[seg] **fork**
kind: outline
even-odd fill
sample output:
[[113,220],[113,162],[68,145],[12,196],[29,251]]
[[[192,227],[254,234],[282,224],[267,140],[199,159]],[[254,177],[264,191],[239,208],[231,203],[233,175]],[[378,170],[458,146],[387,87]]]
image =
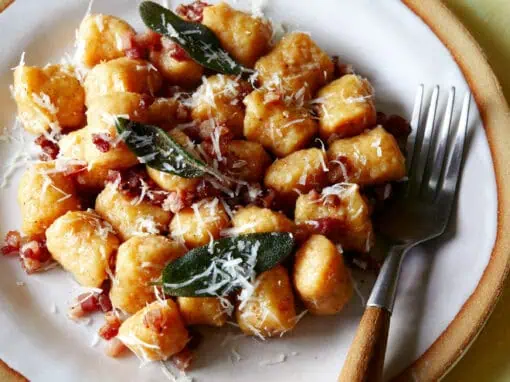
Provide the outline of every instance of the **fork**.
[[425,124],[421,124],[421,114],[424,95],[424,86],[420,85],[417,92],[411,122],[412,131],[407,142],[408,159],[407,163],[408,179],[407,183],[393,205],[378,219],[377,226],[389,245],[389,250],[368,301],[358,329],[350,348],[339,379],[340,382],[377,382],[382,380],[384,360],[391,315],[393,309],[401,266],[404,258],[411,248],[442,235],[445,231],[450,218],[455,199],[466,137],[471,97],[469,92],[465,95],[457,130],[450,131],[455,99],[455,88],[451,88],[441,126],[436,126],[436,118],[439,95],[439,86],[434,86]]

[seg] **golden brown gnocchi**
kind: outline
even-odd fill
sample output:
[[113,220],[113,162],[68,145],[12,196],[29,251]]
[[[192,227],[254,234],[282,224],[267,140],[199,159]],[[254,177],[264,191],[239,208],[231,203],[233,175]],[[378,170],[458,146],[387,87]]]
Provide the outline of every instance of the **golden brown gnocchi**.
[[67,177],[60,171],[56,170],[54,162],[41,162],[35,164],[26,170],[21,179],[19,184],[17,198],[21,212],[22,224],[21,229],[26,235],[36,237],[42,237],[49,226],[59,217],[65,214],[66,212],[80,209],[80,202],[77,196],[76,188],[73,181]]
[[126,56],[125,50],[129,47],[129,41],[130,37],[135,35],[134,29],[126,22],[116,17],[102,14],[92,14],[85,17],[78,29],[76,42],[79,59],[85,67],[92,67],[102,62]]
[[182,245],[163,236],[155,235],[149,235],[145,236],[138,236],[132,237],[120,245],[117,255],[115,276],[110,292],[110,298],[113,306],[131,314],[135,313],[156,299],[154,287],[151,283],[160,280],[162,269],[170,262],[183,255],[186,251]]
[[236,312],[237,321],[242,331],[248,335],[255,335],[265,337],[272,337],[281,335],[290,330],[294,327],[297,321],[296,317],[294,297],[287,270],[283,266],[279,265],[270,270],[262,273],[257,278],[255,290],[250,298],[244,306],[240,306]]
[[75,75],[73,67],[61,65],[50,65],[43,68],[20,65],[15,68],[14,73],[13,95],[18,108],[18,114],[24,128],[32,134],[41,134],[49,130],[68,130],[82,127],[85,121],[85,95],[84,90]]
[[373,99],[374,95],[374,91],[370,83],[365,79],[353,74],[342,76],[342,77],[329,84],[320,90],[318,94],[318,106],[320,134],[323,139],[328,139],[331,137],[337,137],[339,138],[353,136],[361,133],[366,129],[375,125],[376,121],[376,111]]
[[83,286],[99,288],[108,275],[113,275],[110,265],[110,260],[115,254],[119,246],[119,240],[110,224],[104,221],[93,211],[71,211],[56,219],[46,231],[47,247],[53,258],[66,270],[73,274],[74,278]]
[[368,204],[364,197],[362,196],[358,185],[347,183],[340,183],[323,189],[320,194],[315,191],[306,194],[300,195],[296,202],[295,213],[295,219],[296,223],[307,223],[313,226],[319,224],[322,219],[329,219],[335,228],[329,234],[331,238],[339,242],[345,250],[351,250],[359,252],[368,252],[372,246],[374,240],[372,225],[370,218],[370,209]]
[[334,65],[330,58],[311,38],[308,34],[298,32],[288,34],[284,36],[271,52],[257,61],[255,68],[259,74],[259,80],[264,87],[278,90],[290,96],[306,100],[311,99],[319,88],[323,86],[333,79]]
[[233,230],[238,234],[273,232],[293,232],[295,227],[293,221],[286,217],[283,213],[277,212],[267,208],[262,208],[254,206],[247,206],[237,211],[232,219]]
[[245,114],[242,100],[251,87],[248,83],[233,76],[218,74],[203,79],[203,82],[193,95],[192,118],[197,121],[206,121],[214,119],[215,123],[220,125],[224,124],[231,132],[236,137],[242,137],[243,123]]
[[311,142],[311,140],[318,130],[318,126],[307,109],[291,104],[284,102],[277,94],[264,91],[256,90],[249,94],[243,101],[246,106],[246,113],[244,121],[244,136],[250,141],[258,142],[278,157],[283,157],[303,148]]
[[182,241],[189,248],[199,247],[209,243],[210,240],[219,238],[222,230],[228,227],[230,221],[227,212],[217,197],[213,199],[204,199],[198,202],[194,203],[191,207],[185,208],[175,214],[170,224],[170,229],[171,235],[175,240]]
[[336,165],[339,170],[337,181],[342,181],[366,185],[377,184],[399,180],[406,175],[405,159],[394,136],[387,132],[383,127],[379,127],[354,137],[339,139],[331,143],[327,153],[329,160]]
[[276,193],[279,201],[286,207],[293,205],[299,194],[307,192],[314,189],[321,189],[328,184],[328,179],[327,175],[328,171],[326,154],[321,149],[315,148],[301,150],[289,155],[284,158],[276,160],[268,169],[265,175],[264,182],[265,186],[273,189]]
[[121,57],[96,65],[87,75],[84,84],[86,95],[86,103],[88,106],[94,98],[112,93],[126,92],[139,93],[154,95],[161,88],[162,80],[160,73],[150,62],[144,60]]
[[250,68],[254,65],[258,58],[265,54],[269,49],[272,36],[272,28],[269,22],[234,9],[222,1],[221,3],[204,8],[202,23],[208,27],[216,34],[224,49],[232,55],[232,57],[242,64]]
[[230,162],[229,167],[229,173],[237,179],[241,179],[250,182],[260,182],[263,178],[266,170],[271,163],[271,158],[260,143],[241,140],[232,140],[228,146],[228,154]]
[[98,213],[115,228],[118,233],[120,238],[124,241],[134,236],[152,234],[158,234],[167,232],[172,215],[169,211],[165,211],[162,207],[152,204],[147,201],[143,200],[139,197],[131,198],[121,193],[113,183],[108,183],[101,193],[96,197],[95,208]]
[[178,297],[177,300],[179,310],[183,319],[187,325],[206,325],[220,327],[226,323],[227,317],[225,309],[223,308],[219,299],[215,297]]
[[149,57],[150,61],[159,71],[166,80],[173,85],[181,86],[185,88],[190,88],[199,84],[204,72],[204,68],[186,55],[178,45],[165,37],[162,38],[162,50],[152,50]]
[[296,253],[294,267],[293,280],[296,291],[310,313],[317,315],[328,315],[335,314],[341,311],[350,299],[353,292],[352,284],[348,270],[344,264],[342,255],[333,243],[325,237],[321,235],[313,235],[302,245]]
[[143,308],[123,322],[119,330],[118,338],[143,361],[155,361],[166,360],[183,349],[189,340],[189,336],[182,319],[179,313],[177,305],[172,300],[156,301]]

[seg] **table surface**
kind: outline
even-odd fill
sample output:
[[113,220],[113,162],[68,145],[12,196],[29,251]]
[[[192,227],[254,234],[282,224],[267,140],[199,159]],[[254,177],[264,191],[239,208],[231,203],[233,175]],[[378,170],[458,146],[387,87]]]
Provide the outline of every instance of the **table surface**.
[[[509,360],[510,348],[510,329],[508,313],[510,313],[510,283],[508,283],[501,299],[483,331],[464,357],[443,381],[450,382],[468,382],[473,381],[496,382],[510,381],[510,364]],[[506,98],[510,103],[510,71],[508,67],[510,60],[510,0],[442,0],[464,24],[483,48],[489,61],[502,85]]]

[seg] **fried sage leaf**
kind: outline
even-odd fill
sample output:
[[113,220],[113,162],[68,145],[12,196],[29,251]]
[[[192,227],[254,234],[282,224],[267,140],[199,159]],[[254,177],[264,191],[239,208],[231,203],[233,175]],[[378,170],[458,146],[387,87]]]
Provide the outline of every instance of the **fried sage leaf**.
[[146,26],[154,31],[170,38],[181,46],[193,60],[205,67],[219,73],[237,75],[248,70],[235,61],[221,46],[220,42],[215,34],[209,28],[202,24],[185,20],[180,17],[168,9],[158,4],[151,1],[145,1],[140,4],[139,10],[141,17]]
[[142,162],[155,169],[182,177],[187,178],[195,178],[203,176],[208,170],[206,164],[193,156],[162,129],[156,126],[139,123],[123,118],[117,118],[115,123],[118,134],[128,146]]
[[237,289],[249,287],[256,275],[272,268],[281,262],[293,251],[294,241],[292,234],[272,232],[241,235],[214,241],[208,245],[191,250],[187,254],[168,264],[164,270],[162,276],[163,285],[165,293],[172,296],[194,297],[199,296],[224,296]]

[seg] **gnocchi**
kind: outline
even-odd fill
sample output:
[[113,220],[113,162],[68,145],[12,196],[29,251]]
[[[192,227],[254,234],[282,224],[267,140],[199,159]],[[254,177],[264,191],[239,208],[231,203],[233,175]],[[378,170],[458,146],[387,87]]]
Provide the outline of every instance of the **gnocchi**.
[[148,235],[146,236],[136,236],[132,237],[120,245],[117,255],[115,277],[110,292],[110,298],[114,306],[129,314],[133,314],[143,308],[148,304],[156,300],[156,296],[155,287],[150,284],[159,280],[161,276],[161,272],[168,263],[180,257],[185,253],[185,249],[182,245],[163,236],[155,235]]
[[82,286],[98,288],[109,275],[113,275],[110,265],[111,258],[115,255],[119,246],[119,240],[111,226],[92,211],[71,211],[55,220],[46,231],[47,247],[53,258],[72,274]]
[[166,360],[173,355],[183,350],[186,344],[189,340],[189,336],[177,306],[172,300],[168,299],[163,301],[155,301],[140,310],[123,322],[119,330],[118,338],[142,360],[145,362]]
[[42,134],[50,130],[72,130],[83,126],[85,119],[85,92],[76,76],[73,67],[61,65],[50,65],[43,68],[21,65],[15,67],[14,74],[13,95],[17,105],[19,118],[24,128],[32,134]]
[[316,315],[331,315],[340,312],[351,298],[353,291],[352,283],[350,277],[349,272],[344,264],[342,255],[333,243],[325,237],[321,235],[313,235],[302,245],[296,253],[293,275],[293,279],[296,291],[310,313]]

